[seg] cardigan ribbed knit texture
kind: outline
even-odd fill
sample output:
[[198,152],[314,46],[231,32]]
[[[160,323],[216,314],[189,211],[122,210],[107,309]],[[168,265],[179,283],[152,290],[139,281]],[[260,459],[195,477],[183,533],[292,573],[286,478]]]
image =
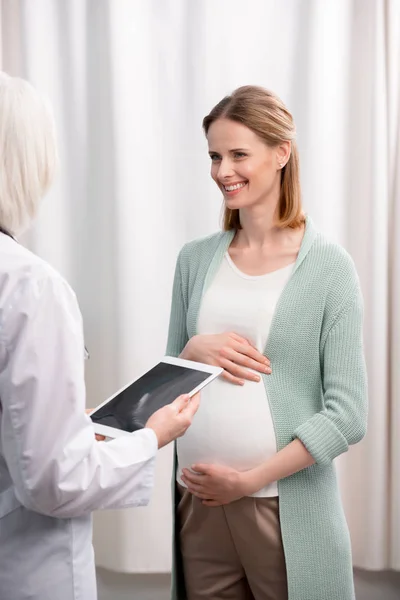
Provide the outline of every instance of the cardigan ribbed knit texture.
[[[367,412],[367,386],[362,334],[363,306],[358,278],[351,258],[341,247],[326,240],[315,228],[311,220],[307,217],[305,233],[295,267],[276,308],[264,354],[271,360],[273,374],[263,377],[274,423],[278,451],[298,437],[316,460],[316,464],[278,482],[281,526],[288,577],[289,600],[354,600],[350,539],[339,494],[333,460],[363,438],[366,430]],[[219,233],[185,245],[178,258],[174,281],[167,354],[176,356],[180,354],[189,338],[195,334],[201,300],[234,236],[232,231]],[[182,600],[186,598],[180,563],[178,539],[175,535],[174,565],[172,598]]]

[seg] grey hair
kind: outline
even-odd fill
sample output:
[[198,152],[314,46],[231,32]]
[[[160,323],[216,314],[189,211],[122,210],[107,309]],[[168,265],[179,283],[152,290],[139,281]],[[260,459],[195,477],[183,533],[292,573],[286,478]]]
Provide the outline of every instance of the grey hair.
[[52,182],[58,161],[57,156],[53,115],[45,99],[26,81],[0,72],[0,226],[13,235],[18,234],[28,227],[32,220],[36,216],[40,201]]

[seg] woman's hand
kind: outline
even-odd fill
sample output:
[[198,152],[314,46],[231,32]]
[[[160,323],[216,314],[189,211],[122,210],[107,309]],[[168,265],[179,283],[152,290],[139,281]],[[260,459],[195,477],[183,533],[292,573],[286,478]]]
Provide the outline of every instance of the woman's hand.
[[202,335],[197,335],[191,338],[186,345],[180,356],[185,359],[204,363],[224,368],[223,377],[230,382],[239,385],[244,385],[246,379],[252,381],[259,381],[261,377],[249,369],[267,374],[271,374],[271,367],[269,359],[263,355],[244,338],[232,332],[229,333]]
[[252,480],[248,477],[247,472],[240,472],[229,467],[218,465],[203,465],[199,464],[192,467],[193,471],[187,469],[183,469],[181,478],[187,487],[190,493],[202,500],[202,504],[212,507],[228,504],[243,497],[255,492],[257,490],[252,488]]
[[229,503],[244,496],[249,496],[274,482],[281,480],[315,464],[315,459],[299,439],[295,439],[271,457],[259,465],[247,471],[239,472],[229,467],[218,465],[210,465],[196,464],[192,466],[192,470],[182,469],[182,480],[192,494],[201,499],[206,506],[218,506]]

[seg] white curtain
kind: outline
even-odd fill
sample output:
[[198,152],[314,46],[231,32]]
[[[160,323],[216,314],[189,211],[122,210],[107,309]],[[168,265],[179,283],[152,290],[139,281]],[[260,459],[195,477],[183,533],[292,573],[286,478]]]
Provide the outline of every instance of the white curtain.
[[[355,566],[373,569],[400,568],[400,206],[400,0],[248,0],[190,1],[180,0],[34,0],[1,0],[2,69],[27,78],[49,96],[55,108],[60,144],[61,172],[26,243],[63,272],[77,291],[84,317],[87,343],[92,357],[87,366],[88,406],[97,404],[164,354],[172,278],[176,254],[185,241],[217,230],[222,202],[208,175],[209,165],[200,120],[220,98],[238,86],[250,83],[266,86],[279,94],[292,111],[297,123],[305,207],[321,229],[351,252],[359,272],[365,298],[365,342],[370,384],[370,422],[368,438],[339,461],[341,487],[353,542]],[[160,452],[155,493],[150,508],[96,515],[95,542],[98,564],[124,572],[169,572],[171,556],[170,481],[171,449]]]

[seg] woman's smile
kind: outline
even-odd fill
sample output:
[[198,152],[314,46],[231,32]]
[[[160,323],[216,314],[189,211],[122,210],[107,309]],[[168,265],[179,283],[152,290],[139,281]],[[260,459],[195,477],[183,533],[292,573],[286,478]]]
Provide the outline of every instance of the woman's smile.
[[223,192],[226,197],[232,197],[237,195],[244,190],[248,183],[247,181],[243,181],[241,182],[225,184],[221,184],[221,187]]

